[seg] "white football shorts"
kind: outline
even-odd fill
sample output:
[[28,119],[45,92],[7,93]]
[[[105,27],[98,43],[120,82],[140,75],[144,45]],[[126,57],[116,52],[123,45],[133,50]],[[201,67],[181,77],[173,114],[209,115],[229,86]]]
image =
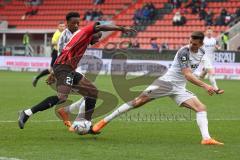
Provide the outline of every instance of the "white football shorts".
[[196,95],[186,89],[185,86],[179,84],[175,82],[165,81],[158,79],[156,79],[152,84],[143,91],[143,94],[153,99],[155,99],[168,96],[174,100],[177,104],[179,106],[184,102],[192,98],[196,97]]

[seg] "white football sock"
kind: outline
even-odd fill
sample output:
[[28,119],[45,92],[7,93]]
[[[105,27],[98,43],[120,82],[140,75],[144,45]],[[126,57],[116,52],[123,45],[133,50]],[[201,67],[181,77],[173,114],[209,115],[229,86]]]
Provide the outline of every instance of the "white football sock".
[[214,88],[218,89],[217,82],[216,84],[215,76],[213,75],[209,75],[209,80],[211,84]]
[[85,108],[85,100],[86,99],[82,98],[81,99],[77,101],[66,107],[65,108],[66,111],[70,113],[78,112],[76,113],[78,113],[80,108]]
[[80,119],[85,118],[85,101],[86,100],[82,101],[81,105],[80,103],[78,114],[76,118],[75,117],[75,121],[76,121]]
[[33,114],[31,110],[32,109],[28,109],[24,111],[25,114],[29,116],[31,116]]
[[202,112],[197,112],[196,115],[196,120],[198,125],[200,129],[201,134],[203,139],[207,139],[211,138],[209,134],[208,128],[208,124],[207,113],[206,111],[200,111]]
[[126,103],[122,105],[109,115],[106,117],[104,119],[105,122],[108,122],[112,120],[123,113],[128,111],[133,108],[135,108],[130,104],[132,103]]

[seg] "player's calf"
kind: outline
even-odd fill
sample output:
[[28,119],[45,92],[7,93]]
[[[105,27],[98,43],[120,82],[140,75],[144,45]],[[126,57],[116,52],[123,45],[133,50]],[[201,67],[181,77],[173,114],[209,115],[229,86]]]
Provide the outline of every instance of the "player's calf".
[[57,111],[59,115],[63,121],[64,125],[68,127],[70,127],[72,125],[70,120],[69,117],[68,112],[66,112],[64,107],[60,108],[57,110]]
[[44,100],[38,104],[34,106],[30,109],[25,110],[21,112],[20,113],[18,120],[18,124],[21,130],[22,129],[23,129],[25,124],[31,115],[32,115],[40,111],[43,111],[52,107],[58,103],[59,102],[59,98],[56,96],[52,96],[48,97]]

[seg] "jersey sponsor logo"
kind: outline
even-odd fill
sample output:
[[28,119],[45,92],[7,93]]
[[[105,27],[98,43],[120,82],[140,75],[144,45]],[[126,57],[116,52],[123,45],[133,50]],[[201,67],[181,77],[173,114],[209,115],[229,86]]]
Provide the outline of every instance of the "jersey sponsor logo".
[[209,45],[205,45],[204,47],[209,48],[215,47],[215,44],[210,45],[209,43]]
[[182,63],[185,63],[183,64],[187,63],[187,57],[186,56],[182,56],[181,59]]
[[193,64],[192,63],[191,68],[194,69],[198,68],[199,64]]

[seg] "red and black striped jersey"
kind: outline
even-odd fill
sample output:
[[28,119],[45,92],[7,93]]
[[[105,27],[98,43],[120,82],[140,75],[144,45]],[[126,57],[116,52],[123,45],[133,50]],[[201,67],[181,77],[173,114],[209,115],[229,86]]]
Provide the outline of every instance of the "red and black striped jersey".
[[76,69],[78,64],[85,52],[92,39],[93,35],[95,32],[95,25],[99,24],[97,23],[93,23],[89,25],[88,25],[77,31],[76,31],[70,40],[63,49],[61,53],[57,59],[56,60],[54,64],[65,64],[69,65],[74,69]]

